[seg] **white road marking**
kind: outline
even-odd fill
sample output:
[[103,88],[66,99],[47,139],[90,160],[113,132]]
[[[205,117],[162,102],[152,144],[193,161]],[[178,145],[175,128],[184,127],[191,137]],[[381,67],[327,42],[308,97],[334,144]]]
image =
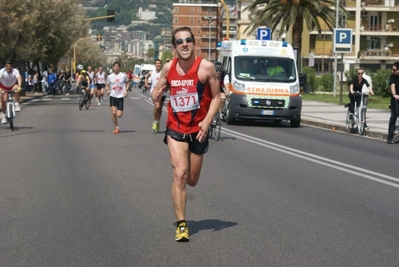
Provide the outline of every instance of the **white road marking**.
[[[222,132],[240,139],[278,151],[296,157],[313,162],[348,173],[371,180],[398,188],[399,188],[399,179],[394,177],[382,174],[365,169],[319,156],[295,149],[267,141],[247,135],[234,131],[227,129],[222,127]],[[385,181],[387,180],[393,181],[394,182]]]

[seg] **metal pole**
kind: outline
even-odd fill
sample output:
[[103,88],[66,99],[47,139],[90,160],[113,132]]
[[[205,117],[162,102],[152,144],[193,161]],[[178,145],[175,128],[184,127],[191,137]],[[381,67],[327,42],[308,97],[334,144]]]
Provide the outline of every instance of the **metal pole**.
[[209,18],[209,41],[208,56],[208,60],[211,61],[211,18]]
[[343,59],[344,53],[341,53],[341,72],[340,87],[340,100],[339,104],[342,105],[343,91],[343,81],[342,83],[343,75],[343,68],[344,64],[343,63]]
[[[334,85],[333,92],[334,97],[336,96],[337,78],[337,53],[335,52],[334,71]],[[339,6],[339,0],[336,0],[336,28],[338,28],[338,22],[339,18],[338,14]],[[335,38],[335,37],[336,36],[332,37]],[[336,49],[335,47],[334,49]],[[334,41],[335,43],[335,40]]]

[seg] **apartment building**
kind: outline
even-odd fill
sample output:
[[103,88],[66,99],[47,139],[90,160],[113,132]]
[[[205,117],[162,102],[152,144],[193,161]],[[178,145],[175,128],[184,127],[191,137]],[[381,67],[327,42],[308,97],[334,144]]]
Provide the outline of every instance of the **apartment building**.
[[200,56],[209,60],[215,62],[217,58],[217,52],[216,47],[221,38],[220,21],[220,6],[215,1],[209,0],[180,0],[179,2],[173,4],[173,29],[184,26],[190,27],[193,31],[195,38],[196,45],[194,53],[196,56]]
[[[345,71],[355,67],[363,67],[374,71],[389,68],[394,62],[399,61],[399,1],[391,0],[339,0],[348,12],[347,16],[339,15],[340,28],[351,28],[353,36],[352,41],[352,52],[343,54],[343,66]],[[322,30],[321,34],[314,30],[309,32],[305,25],[302,37],[301,66],[309,66],[309,59],[311,56],[317,73],[334,72],[334,67],[335,55],[333,52],[333,33],[320,19]],[[238,18],[237,17],[238,32],[237,38],[255,39],[255,34],[244,34],[245,29],[249,26],[250,20],[248,13],[243,11],[245,7],[251,4],[254,0],[237,0]],[[291,31],[284,33],[286,37],[286,41],[290,42]],[[341,69],[341,64],[339,64],[337,70],[338,73]],[[339,63],[341,59],[341,53],[338,56]],[[272,34],[273,39],[277,39],[276,35]],[[262,10],[263,6],[259,6],[259,10]],[[330,8],[335,9],[335,5]]]
[[[357,0],[341,0],[341,3],[348,12],[348,17],[340,16],[341,28],[351,28],[353,36],[352,41],[352,52],[344,54],[343,66],[345,71],[351,68],[360,66],[375,71],[388,68],[396,61],[399,61],[399,1],[389,0],[365,0],[361,1]],[[308,32],[306,28],[303,35],[302,54],[304,66],[308,65],[309,61],[309,54],[314,52],[314,60],[316,71],[321,72],[333,72],[333,63],[335,56],[333,53],[333,33],[322,23],[322,34],[315,31]],[[337,56],[341,59],[341,53]],[[336,70],[340,72],[340,67]]]

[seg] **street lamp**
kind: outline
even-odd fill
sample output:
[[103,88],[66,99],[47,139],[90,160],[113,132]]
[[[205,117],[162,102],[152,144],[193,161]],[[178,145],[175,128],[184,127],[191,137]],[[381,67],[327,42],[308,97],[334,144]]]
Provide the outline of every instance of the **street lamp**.
[[212,20],[218,18],[215,16],[204,16],[203,18],[208,20],[209,28],[209,41],[208,56],[208,60],[211,61],[211,30]]

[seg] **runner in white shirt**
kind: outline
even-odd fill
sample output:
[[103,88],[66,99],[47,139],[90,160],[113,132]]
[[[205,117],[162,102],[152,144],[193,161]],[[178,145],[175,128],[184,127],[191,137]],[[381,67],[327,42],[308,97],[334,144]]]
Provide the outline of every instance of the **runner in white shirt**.
[[22,79],[18,70],[18,69],[12,67],[12,63],[10,60],[6,60],[5,68],[0,69],[0,85],[1,91],[3,91],[6,93],[1,93],[1,107],[3,112],[1,121],[3,124],[7,123],[6,112],[5,113],[6,108],[6,104],[8,97],[8,91],[17,89],[15,96],[15,110],[19,112],[20,110],[19,100],[22,82]]
[[120,62],[113,62],[113,73],[108,76],[106,82],[106,91],[107,95],[110,95],[110,103],[112,120],[115,128],[113,132],[114,134],[118,134],[120,132],[118,124],[118,118],[122,118],[123,110],[124,99],[127,95],[127,90],[129,81],[126,74],[120,72]]
[[97,77],[97,92],[96,96],[98,100],[98,105],[101,105],[101,102],[103,102],[103,98],[105,85],[107,79],[107,75],[104,71],[103,73],[103,68],[100,66],[96,75]]
[[93,71],[91,66],[88,66],[87,71],[88,74],[90,78],[91,84],[89,85],[90,93],[90,99],[93,98],[94,94],[95,85],[94,80],[95,72]]
[[[162,66],[162,60],[158,59],[154,61],[155,69],[154,71],[150,71],[147,75],[145,81],[145,87],[147,91],[149,88],[149,79],[151,80],[151,84],[150,93],[152,92],[158,81],[160,77]],[[152,130],[155,132],[159,132],[159,127],[160,129],[159,122],[162,114],[162,110],[166,96],[164,92],[161,99],[159,102],[153,101],[154,107],[153,113],[154,117],[154,121],[152,125]]]

